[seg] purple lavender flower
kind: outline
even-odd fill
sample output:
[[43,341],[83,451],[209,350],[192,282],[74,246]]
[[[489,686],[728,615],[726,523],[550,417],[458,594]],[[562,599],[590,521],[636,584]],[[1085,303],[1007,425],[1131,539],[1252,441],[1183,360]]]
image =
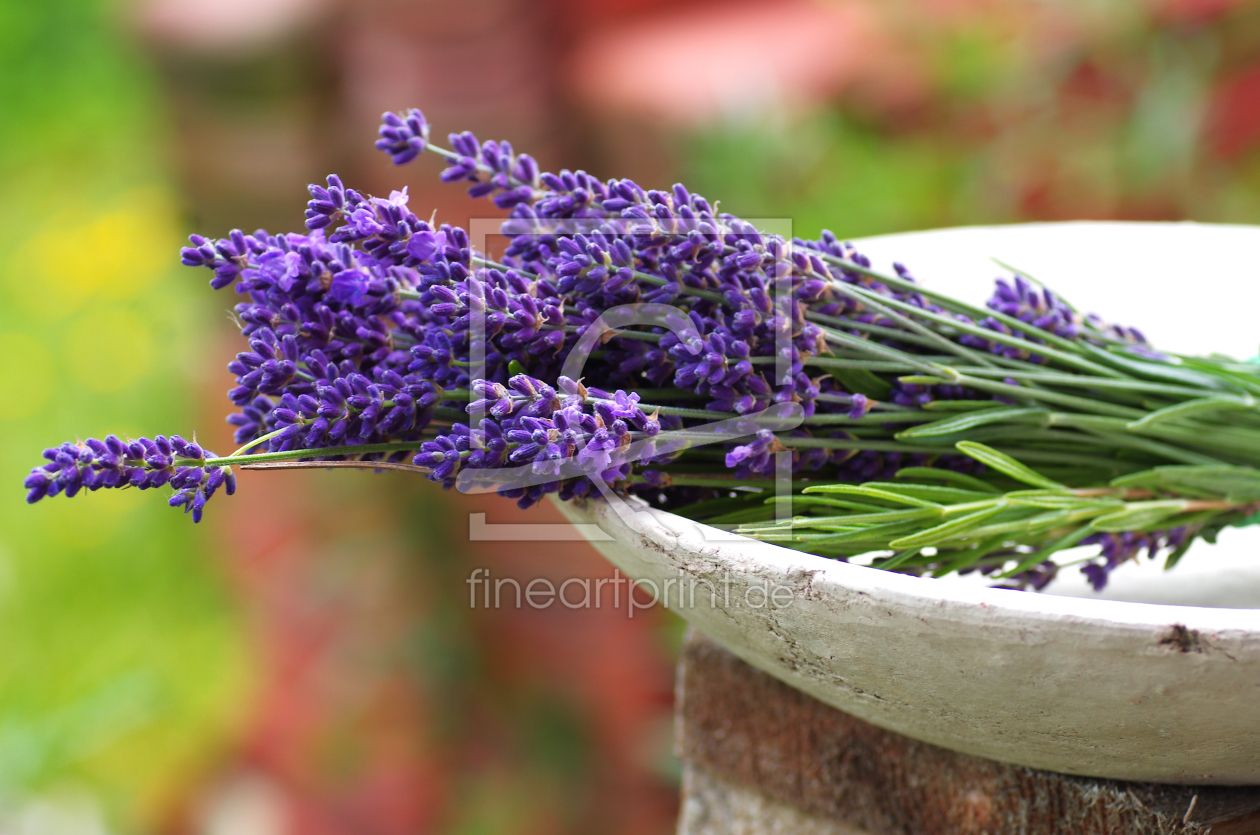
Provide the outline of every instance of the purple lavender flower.
[[[1003,582],[994,586],[996,588],[1041,591],[1058,576],[1059,566],[1052,560],[1046,560],[1038,565],[1010,577]],[[1002,566],[993,564],[987,573],[991,573]],[[1095,584],[1096,590],[1100,590],[1102,586]],[[1090,572],[1086,571],[1087,577]]]
[[[517,499],[522,508],[530,506],[549,493],[584,494],[590,490],[590,478],[598,478],[605,484],[627,486],[635,460],[650,461],[657,457],[652,440],[660,431],[660,421],[639,408],[637,394],[588,389],[578,382],[562,377],[554,387],[526,375],[514,375],[508,386],[478,381],[472,394],[480,398],[469,405],[469,412],[488,411],[495,417],[482,419],[476,427],[456,423],[450,435],[424,442],[412,463],[432,470],[430,478],[451,487],[462,472],[498,485],[498,492]],[[573,485],[574,480],[588,482],[583,486]]]
[[773,474],[775,469],[773,457],[776,452],[787,450],[778,441],[771,431],[763,429],[758,431],[752,441],[735,446],[725,457],[726,466],[734,470],[736,479],[742,479]]
[[[537,165],[528,155],[516,155],[509,142],[479,142],[473,134],[466,132],[449,136],[453,152],[443,152],[450,165],[440,174],[444,182],[472,181],[469,194],[475,197],[491,195],[501,209],[533,201],[540,174]],[[401,165],[411,161],[428,147],[429,126],[420,110],[412,109],[403,114],[388,112],[383,115],[376,147],[390,154],[395,165]]]
[[446,234],[442,231],[433,231],[423,229],[412,234],[407,243],[406,250],[407,254],[421,262],[429,262],[444,252],[447,244]]
[[1101,545],[1101,552],[1098,557],[1082,565],[1081,570],[1096,591],[1101,591],[1107,584],[1111,572],[1125,562],[1136,559],[1145,548],[1152,560],[1163,550],[1174,550],[1185,542],[1195,532],[1189,527],[1183,526],[1166,530],[1146,532],[1098,533],[1081,540],[1081,545]]
[[[715,216],[708,201],[678,185],[671,191],[646,191],[626,179],[602,184],[583,173],[540,174],[530,158],[516,155],[508,143],[483,143],[468,133],[454,135],[445,178],[473,180],[473,194],[492,194],[514,210],[512,223],[534,225],[514,237],[507,259],[529,270],[470,269],[466,232],[448,227],[435,231],[409,211],[405,191],[382,200],[347,190],[338,178],[311,189],[312,236],[234,236],[217,244],[196,240],[185,260],[228,273],[256,302],[240,309],[253,350],[237,358],[238,436],[282,430],[268,442],[271,450],[373,440],[384,400],[357,405],[341,390],[354,375],[392,373],[432,382],[424,397],[439,400],[441,388],[473,387],[472,413],[487,412],[494,418],[545,417],[562,407],[553,390],[540,397],[518,390],[522,375],[507,379],[503,369],[514,364],[547,378],[602,309],[635,300],[684,302],[689,314],[651,342],[615,337],[605,351],[607,360],[588,367],[602,381],[672,383],[693,391],[706,410],[737,414],[754,413],[777,403],[798,402],[809,415],[818,407],[819,385],[805,374],[804,357],[827,349],[820,329],[805,319],[806,305],[844,314],[852,301],[829,294],[829,281],[862,279],[854,273],[833,274],[817,253],[839,253],[857,265],[870,263],[828,234],[817,245],[796,241],[796,250],[729,215]],[[380,145],[402,163],[423,149],[428,124],[414,112],[385,118]],[[834,407],[859,417],[871,408],[868,398],[830,385]],[[468,374],[475,316],[483,332],[485,380],[472,380]],[[770,381],[753,360],[775,357],[789,332],[788,373]],[[388,427],[415,430],[407,405],[391,403]],[[556,218],[616,221],[587,233],[568,231]],[[792,294],[786,308],[776,308],[769,287],[786,282]],[[793,456],[814,468],[836,455],[807,451]],[[592,440],[583,460],[595,461],[610,439],[604,434]],[[322,413],[296,408],[294,401],[322,397]],[[553,461],[552,444],[536,452]],[[721,303],[688,293],[719,294]],[[418,307],[403,299],[407,293],[418,294]],[[411,357],[397,350],[400,336]]]
[[[1145,355],[1149,352],[1145,338],[1138,329],[1109,324],[1093,313],[1082,317],[1048,288],[1039,288],[1017,273],[1010,282],[1001,278],[997,279],[994,293],[987,302],[987,307],[1026,323],[1037,330],[1026,332],[1012,327],[990,316],[978,322],[981,326],[993,331],[1025,340],[1033,345],[1044,344],[1044,340],[1036,335],[1036,331],[1043,331],[1067,339],[1082,339],[1098,344],[1108,340],[1132,344],[1134,352]],[[960,343],[1011,358],[1038,363],[1046,362],[1034,350],[1007,345],[970,334],[960,338]],[[1155,355],[1155,359],[1164,359],[1163,355]]]
[[[921,407],[936,400],[966,400],[989,399],[987,395],[956,385],[922,385],[898,382],[892,386],[890,401],[900,406],[913,407]],[[1017,381],[1009,380],[1012,384]]]
[[191,512],[194,523],[200,521],[206,503],[221,486],[229,496],[235,491],[235,477],[230,467],[215,466],[213,461],[217,456],[178,436],[158,436],[128,442],[110,434],[104,440],[92,439],[77,443],[68,442],[43,452],[48,463],[33,469],[24,482],[29,504],[60,493],[70,498],[84,490],[133,487],[143,490],[170,484],[176,491],[168,503],[173,507],[183,507],[186,513]]
[[314,230],[324,228],[337,221],[342,217],[346,204],[346,190],[339,177],[334,174],[327,177],[327,187],[314,184],[307,186],[312,198],[308,203],[305,215],[307,229]]
[[382,115],[383,123],[380,128],[379,133],[381,138],[377,140],[376,147],[390,154],[395,165],[402,165],[412,160],[426,149],[430,127],[419,109],[411,109],[402,115],[389,112]]
[[987,303],[989,307],[1033,325],[1040,330],[1050,332],[1065,338],[1074,338],[1079,332],[1076,321],[1077,315],[1051,291],[1045,288],[1039,290],[1023,277],[1017,274],[1010,283],[1001,278],[997,279],[995,293]]

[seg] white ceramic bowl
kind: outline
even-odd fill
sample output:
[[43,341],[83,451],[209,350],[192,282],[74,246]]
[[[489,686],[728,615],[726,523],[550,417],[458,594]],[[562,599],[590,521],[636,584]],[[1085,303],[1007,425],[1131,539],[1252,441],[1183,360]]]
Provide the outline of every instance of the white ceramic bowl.
[[[1154,564],[1122,566],[1104,595],[1095,595],[1072,569],[1044,594],[988,588],[973,578],[922,579],[846,564],[739,537],[667,513],[600,501],[561,508],[607,558],[672,609],[747,661],[822,701],[887,729],[965,753],[1069,774],[1170,783],[1260,784],[1260,535],[1260,528],[1226,531],[1217,546],[1197,545],[1169,575]],[[872,238],[859,244],[879,268],[903,260],[923,283],[978,303],[988,297],[999,259],[1040,279],[1080,307],[1143,329],[1156,345],[1177,352],[1253,355],[1260,337],[1260,227],[1084,222],[943,230]]]

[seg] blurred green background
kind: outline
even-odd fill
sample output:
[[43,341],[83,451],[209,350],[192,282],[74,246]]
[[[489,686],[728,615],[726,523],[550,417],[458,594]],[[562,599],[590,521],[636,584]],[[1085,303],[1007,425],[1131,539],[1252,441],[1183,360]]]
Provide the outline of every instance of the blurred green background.
[[420,105],[438,127],[508,138],[550,168],[579,167],[661,188],[679,179],[744,216],[791,217],[799,234],[831,228],[843,237],[963,224],[1094,217],[1260,223],[1260,6],[1226,0],[1153,0],[1124,4],[990,0],[667,2],[663,0],[469,0],[459,4],[389,0],[0,0],[0,390],[0,477],[11,487],[0,509],[0,833],[460,833],[665,833],[676,812],[676,769],[669,752],[671,654],[680,624],[660,611],[632,621],[621,612],[486,612],[466,607],[464,578],[477,566],[501,576],[607,576],[609,566],[578,545],[520,553],[469,541],[463,513],[515,520],[513,508],[446,495],[402,475],[245,475],[241,492],[195,528],[152,494],[120,492],[25,506],[17,485],[45,447],[74,437],[192,433],[226,453],[224,365],[236,348],[223,300],[177,261],[186,234],[300,227],[305,184],[333,170],[372,193],[410,185],[413,202],[457,223],[488,211],[435,183],[433,164],[394,170],[369,147],[380,111]]
[[42,449],[63,439],[126,431],[136,436],[194,424],[187,394],[204,353],[207,316],[197,309],[197,287],[177,276],[171,257],[182,236],[179,203],[164,160],[168,131],[152,72],[120,45],[112,10],[93,0],[57,0],[45,3],[0,2],[0,370],[0,460],[9,498],[0,509],[0,832],[88,832],[108,824],[139,832],[154,825],[162,803],[205,770],[239,720],[250,686],[251,653],[207,542],[151,494],[121,494],[113,501],[50,502],[26,507],[14,487]]

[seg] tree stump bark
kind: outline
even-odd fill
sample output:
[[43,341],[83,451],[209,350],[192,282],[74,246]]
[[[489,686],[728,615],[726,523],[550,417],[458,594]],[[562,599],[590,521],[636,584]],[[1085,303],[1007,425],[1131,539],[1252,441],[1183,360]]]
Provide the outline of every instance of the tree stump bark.
[[1260,832],[1260,787],[1184,786],[1134,783],[1069,776],[999,763],[942,749],[873,726],[826,705],[753,668],[699,632],[689,630],[678,667],[676,710],[677,750],[685,771],[678,835],[982,835],[1238,835]]

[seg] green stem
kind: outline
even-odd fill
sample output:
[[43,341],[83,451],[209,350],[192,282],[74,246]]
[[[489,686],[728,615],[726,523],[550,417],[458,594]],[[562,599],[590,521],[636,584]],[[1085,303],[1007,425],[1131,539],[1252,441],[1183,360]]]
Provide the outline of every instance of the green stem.
[[292,461],[333,456],[352,456],[376,453],[419,450],[422,444],[429,438],[410,441],[308,449],[304,449],[243,455],[235,454],[222,458],[212,459],[213,466],[238,466],[246,464],[282,461]]
[[903,363],[911,368],[929,373],[936,373],[940,366],[920,361],[913,355],[907,354],[894,348],[850,335],[826,326],[821,326],[824,336],[828,342],[844,346],[860,353],[881,358],[888,361]]
[[825,324],[849,330],[854,330],[909,344],[913,344],[929,348],[935,348],[936,344],[930,340],[920,337],[916,334],[905,331],[850,319],[822,314],[815,311],[806,311],[806,318],[816,323]]
[[842,439],[795,437],[779,434],[775,436],[783,446],[790,448],[809,448],[862,450],[910,453],[942,454],[951,452],[950,448],[908,444],[894,441],[870,441],[854,439]]
[[[1070,340],[993,309],[979,307],[962,302],[946,294],[940,293],[903,278],[887,275],[836,256],[819,253],[823,261],[877,280],[892,287],[919,294],[938,303],[944,308],[967,315],[975,319],[991,318],[1023,333],[1033,332],[1048,345],[1073,354],[1084,354],[1080,346]],[[995,338],[995,332],[977,326],[973,329],[955,320],[930,313],[926,318],[931,318],[960,328],[1000,343],[1031,350],[1027,341],[998,334],[1002,339]],[[1080,358],[1078,367],[1092,366],[1091,370],[1118,377],[1125,376]],[[1043,346],[1032,346],[1037,354],[1048,355]],[[1055,352],[1061,359],[1066,355]]]
[[[250,441],[243,446],[234,451],[228,458],[238,456],[250,449],[278,435],[285,430],[282,428],[256,438]],[[216,459],[215,460],[221,461],[224,459]]]
[[844,414],[816,414],[803,420],[803,424],[808,425],[877,426],[887,423],[916,423],[936,420],[940,416],[914,411],[867,414],[860,418],[851,418]]
[[[803,360],[804,365],[825,369],[851,369],[900,373],[916,370],[915,366],[905,362],[880,361],[851,359],[820,355],[816,355]],[[778,357],[756,357],[749,360],[754,364],[769,364],[777,361]]]
[[1082,388],[1095,388],[1138,391],[1175,396],[1183,396],[1199,398],[1205,396],[1206,390],[1148,382],[1141,380],[1108,378],[1086,375],[1060,374],[1030,370],[1010,370],[970,368],[960,369],[973,376],[996,376],[1027,380],[1048,385],[1058,385]]
[[[920,310],[911,306],[900,304],[897,300],[879,296],[860,287],[833,280],[830,285],[834,291],[859,301],[863,305],[897,322],[931,342],[936,346],[981,366],[990,366],[995,365],[987,357],[962,346],[893,309],[897,307],[909,307],[915,310]],[[810,272],[818,278],[826,277]]]
[[1036,400],[1071,407],[1087,413],[1094,413],[1136,419],[1145,416],[1145,412],[1137,409],[1101,402],[1095,399],[1085,398],[1048,391],[986,380],[964,374],[946,366],[938,366],[939,376],[944,376],[948,382],[1005,396],[1018,400]]

